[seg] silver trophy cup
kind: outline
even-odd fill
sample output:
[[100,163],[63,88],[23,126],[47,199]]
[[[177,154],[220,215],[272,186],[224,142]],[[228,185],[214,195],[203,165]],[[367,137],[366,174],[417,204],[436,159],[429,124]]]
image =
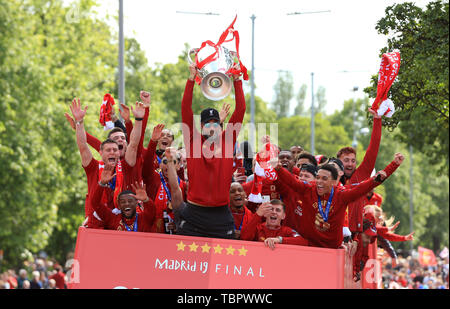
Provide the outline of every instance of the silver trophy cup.
[[[230,94],[232,87],[232,83],[230,77],[225,73],[233,66],[236,55],[236,52],[230,51],[226,48],[222,46],[218,46],[218,53],[215,60],[207,64],[201,69],[199,71],[199,76],[201,79],[200,87],[203,94],[208,99],[216,101],[221,100],[228,96]],[[199,51],[199,48],[192,48],[188,54],[188,63],[193,64],[192,55],[197,55],[199,63],[215,52],[215,48],[209,46],[206,46]]]

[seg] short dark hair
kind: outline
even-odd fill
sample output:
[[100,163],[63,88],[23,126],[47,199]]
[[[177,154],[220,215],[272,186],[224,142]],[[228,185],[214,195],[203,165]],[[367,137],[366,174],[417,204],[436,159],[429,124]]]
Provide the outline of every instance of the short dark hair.
[[120,132],[126,135],[122,128],[118,127],[114,127],[113,129],[109,131],[107,138],[109,139],[111,135],[117,132]]
[[118,199],[123,195],[131,194],[134,195],[136,194],[132,191],[130,190],[126,190],[122,191],[118,196],[117,199]]
[[271,204],[276,205],[282,205],[283,207],[283,211],[286,212],[286,207],[285,205],[281,200],[277,199],[272,199],[270,202]]
[[297,157],[296,161],[298,161],[300,159],[305,158],[309,160],[314,166],[316,166],[318,165],[315,157],[311,154],[305,151],[302,151]]
[[344,171],[344,166],[341,160],[337,158],[333,157],[330,157],[332,158],[329,158],[327,163],[332,163],[330,162],[337,164],[341,170],[342,171]]
[[338,158],[345,154],[349,154],[351,153],[355,154],[356,157],[356,150],[352,147],[343,147],[345,148],[341,148],[338,152],[336,156]]
[[319,170],[323,169],[328,171],[332,174],[332,178],[335,180],[337,180],[338,176],[338,172],[336,168],[332,165],[327,163],[320,166],[319,166],[318,170]]
[[302,171],[304,170],[308,172],[314,176],[318,175],[317,174],[317,167],[312,164],[302,164],[300,168],[300,171]]
[[115,141],[109,138],[107,139],[101,143],[100,147],[100,151],[101,149],[102,151],[105,144],[109,144],[112,143],[117,145],[118,147],[118,143]]

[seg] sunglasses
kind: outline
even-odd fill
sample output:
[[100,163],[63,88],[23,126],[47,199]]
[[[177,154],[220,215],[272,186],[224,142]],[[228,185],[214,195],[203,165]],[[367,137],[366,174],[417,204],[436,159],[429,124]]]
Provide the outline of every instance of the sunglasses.
[[216,122],[212,122],[214,123],[208,123],[204,124],[204,127],[208,128],[212,127],[217,128],[219,125],[220,127],[220,124]]
[[[168,159],[164,159],[160,162],[166,165],[167,163],[168,165]],[[178,162],[175,160],[173,160],[173,163],[175,164]]]

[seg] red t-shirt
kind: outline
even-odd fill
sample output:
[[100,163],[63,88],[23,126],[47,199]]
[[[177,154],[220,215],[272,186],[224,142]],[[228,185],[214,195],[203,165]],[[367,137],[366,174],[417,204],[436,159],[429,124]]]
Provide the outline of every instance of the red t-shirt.
[[[100,163],[96,159],[92,158],[91,162],[84,168],[87,178],[88,192],[86,196],[85,207],[85,216],[89,218],[88,227],[97,228],[103,228],[102,222],[95,217],[93,208],[91,207],[91,203],[88,197],[92,195],[92,191],[98,183],[99,179],[99,167]],[[123,183],[121,191],[128,190],[132,190],[131,184],[136,180],[137,171],[139,167],[138,162],[134,167],[130,167],[126,162],[126,160],[121,160],[122,165],[123,179]],[[111,210],[115,208],[114,203],[114,191],[109,188],[105,188],[107,199],[107,207]]]
[[241,233],[241,240],[259,241],[263,241],[268,238],[272,238],[280,236],[284,238],[282,242],[284,244],[302,245],[306,246],[308,245],[308,241],[298,234],[296,231],[289,227],[283,225],[275,229],[271,229],[267,227],[265,222],[261,222],[262,217],[257,214],[254,214],[250,221],[242,228]]
[[[374,118],[371,139],[363,160],[354,172],[350,178],[346,180],[346,185],[351,184],[360,183],[369,178],[374,168],[380,144],[382,123],[381,118]],[[349,221],[349,229],[353,232],[362,232],[363,210],[364,205],[366,205],[364,200],[368,200],[364,196],[362,196],[348,205],[349,209],[348,211]]]
[[[365,194],[379,184],[370,178],[359,184],[349,187],[340,187],[334,186],[334,195],[331,201],[328,216],[328,221],[329,227],[317,226],[315,223],[315,218],[319,212],[318,207],[318,198],[316,182],[308,183],[299,181],[290,173],[282,168],[277,172],[279,181],[297,191],[304,207],[302,209],[302,214],[307,216],[302,220],[302,236],[309,240],[309,243],[314,246],[330,248],[337,248],[341,245],[343,238],[342,230],[344,222],[345,211],[347,204]],[[331,194],[328,194],[321,197],[322,210],[324,211],[328,200]]]
[[59,289],[65,289],[65,274],[62,272],[60,271],[55,274],[49,277],[49,279],[54,279],[56,284],[56,287]]
[[366,196],[366,201],[365,205],[375,205],[379,207],[381,207],[381,206],[383,199],[381,195],[377,193],[374,192],[369,200]]
[[186,149],[188,178],[189,184],[187,196],[188,201],[198,205],[214,207],[228,205],[229,201],[229,189],[231,184],[233,171],[233,152],[236,140],[240,130],[246,109],[245,100],[241,80],[234,81],[235,97],[236,104],[235,109],[218,142],[210,147],[205,144],[205,140],[201,133],[195,128],[192,107],[192,98],[195,81],[187,80],[182,102],[183,139]]
[[255,215],[245,206],[242,207],[243,211],[241,212],[237,212],[230,208],[232,212],[232,217],[233,215],[235,226],[235,230],[237,230],[242,231],[242,230],[251,220]]

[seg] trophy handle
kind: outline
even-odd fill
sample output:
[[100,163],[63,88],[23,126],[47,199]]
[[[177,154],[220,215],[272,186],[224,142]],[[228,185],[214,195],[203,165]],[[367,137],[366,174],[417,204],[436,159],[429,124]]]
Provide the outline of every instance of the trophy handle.
[[193,64],[193,61],[191,55],[193,54],[197,54],[199,49],[200,48],[193,48],[189,50],[187,59],[189,63],[189,64]]

